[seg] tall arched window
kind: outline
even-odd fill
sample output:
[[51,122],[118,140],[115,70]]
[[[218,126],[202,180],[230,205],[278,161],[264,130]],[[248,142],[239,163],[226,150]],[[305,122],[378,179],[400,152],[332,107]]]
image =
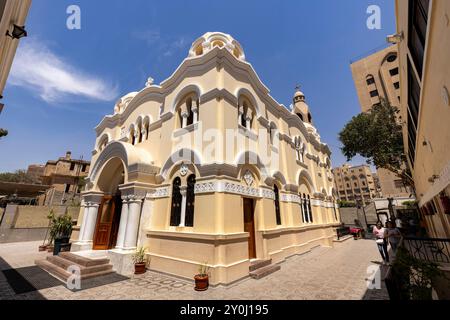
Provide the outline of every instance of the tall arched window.
[[279,194],[278,186],[274,185],[274,189],[275,199],[274,198],[275,205],[276,221],[277,225],[281,225],[281,216],[280,211]]
[[187,192],[186,207],[185,226],[188,227],[193,227],[194,223],[195,200],[195,190],[196,176],[191,174],[188,178],[187,183]]
[[188,109],[188,114],[189,112],[187,119],[187,126],[193,124],[194,120],[194,115],[192,111],[192,100],[193,99],[189,98],[186,100],[186,104]]
[[198,99],[194,96],[191,95],[186,98],[179,108],[178,111],[180,122],[180,127],[183,128],[198,122],[199,120],[199,103]]
[[309,217],[309,222],[313,223],[313,216],[311,204],[311,200],[309,194],[307,197],[307,202]]
[[143,140],[143,133],[142,126],[141,123],[138,127],[138,143],[141,143]]
[[300,202],[299,204],[301,216],[302,223],[305,223],[306,222],[305,217],[304,207],[303,203],[303,199],[300,193]]
[[130,131],[129,135],[130,133],[131,144],[134,145],[136,144],[136,136],[134,127],[133,126],[130,130]]
[[305,194],[304,193],[302,199],[303,197],[302,203],[304,216],[305,218],[305,222],[307,223],[311,222],[309,218],[308,206],[307,202],[307,198]]
[[181,180],[178,176],[177,178],[175,178],[173,182],[172,193],[172,202],[171,211],[170,226],[179,226],[180,224],[181,216],[181,212],[182,196],[180,192]]
[[253,126],[253,121],[254,113],[253,109],[248,101],[244,99],[244,100],[239,102],[239,122],[241,125],[249,130],[251,130]]

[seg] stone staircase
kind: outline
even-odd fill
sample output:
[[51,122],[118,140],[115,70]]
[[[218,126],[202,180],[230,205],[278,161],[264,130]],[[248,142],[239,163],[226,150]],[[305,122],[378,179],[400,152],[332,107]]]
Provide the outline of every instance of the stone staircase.
[[71,266],[76,266],[80,268],[81,280],[109,274],[115,272],[112,270],[113,266],[109,263],[109,259],[106,258],[92,259],[69,252],[62,252],[57,256],[47,256],[47,258],[42,260],[36,260],[35,264],[55,277],[61,280],[66,281],[72,274],[66,270]]
[[256,260],[252,262],[249,268],[249,274],[251,278],[256,279],[260,279],[264,277],[281,269],[280,265],[272,265],[272,261],[273,260],[270,259],[266,260]]

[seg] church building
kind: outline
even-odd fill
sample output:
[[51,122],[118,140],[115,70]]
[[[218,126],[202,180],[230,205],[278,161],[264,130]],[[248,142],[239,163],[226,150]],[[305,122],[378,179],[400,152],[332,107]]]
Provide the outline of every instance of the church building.
[[187,57],[169,78],[158,85],[150,78],[142,90],[126,94],[116,103],[113,114],[105,116],[96,129],[96,139],[79,221],[80,231],[72,246],[72,251],[98,251],[107,254],[116,271],[125,275],[133,270],[131,256],[138,247],[146,247],[149,269],[192,279],[202,263],[210,266],[210,284],[228,284],[248,276],[254,261],[267,261],[272,265],[280,265],[288,257],[306,252],[317,246],[332,246],[336,227],[341,224],[330,161],[331,153],[314,126],[312,114],[304,94],[298,88],[293,98],[292,111],[276,101],[246,59],[242,46],[227,33],[208,32],[194,42]]

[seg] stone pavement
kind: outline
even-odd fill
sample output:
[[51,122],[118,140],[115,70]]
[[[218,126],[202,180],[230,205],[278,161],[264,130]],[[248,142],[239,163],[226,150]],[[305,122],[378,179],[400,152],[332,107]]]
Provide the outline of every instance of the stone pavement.
[[[153,299],[160,300],[173,299],[177,300],[184,299],[200,300],[213,299],[233,300],[237,299],[260,300],[288,299],[293,300],[338,300],[389,299],[383,281],[380,289],[367,290],[367,279],[370,274],[366,269],[370,266],[379,267],[380,258],[374,240],[349,240],[338,244],[333,248],[318,247],[305,254],[291,257],[281,264],[281,270],[259,280],[247,278],[229,286],[220,286],[212,288],[204,292],[197,292],[193,290],[193,282],[159,273],[150,271],[143,275],[132,276],[126,280],[90,288],[75,292],[68,290],[63,284],[17,295],[9,285],[3,273],[0,271],[0,299],[100,299],[105,300],[128,299]],[[35,259],[45,257],[46,253],[37,253],[38,242],[23,242],[25,243],[0,244],[0,270],[33,266]]]

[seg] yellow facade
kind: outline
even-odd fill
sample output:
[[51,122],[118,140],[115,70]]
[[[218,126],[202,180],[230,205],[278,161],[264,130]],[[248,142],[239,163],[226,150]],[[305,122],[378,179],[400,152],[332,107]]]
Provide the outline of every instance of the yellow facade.
[[[157,85],[150,79],[141,91],[128,94],[117,102],[113,115],[106,116],[96,128],[97,138],[91,164],[81,223],[79,249],[95,248],[99,225],[95,231],[91,224],[97,220],[97,207],[106,195],[120,195],[123,201],[115,253],[124,253],[142,245],[147,247],[150,269],[191,278],[197,273],[199,264],[206,263],[211,267],[211,284],[226,284],[247,276],[251,260],[272,259],[272,263],[279,263],[289,256],[305,252],[318,245],[332,246],[334,227],[340,224],[331,170],[330,149],[322,142],[314,126],[304,94],[297,90],[294,99],[294,107],[292,112],[274,100],[249,63],[245,61],[244,51],[238,42],[226,34],[216,32],[206,34],[194,42],[188,56],[168,79]],[[299,115],[302,111],[306,115],[303,122]]]
[[[413,176],[419,205],[427,223],[427,230],[430,236],[441,238],[450,238],[450,152],[449,148],[450,136],[450,63],[448,57],[450,50],[450,1],[424,0],[418,1],[396,0],[397,33],[402,36],[399,43],[400,77],[402,85],[401,96],[401,115],[403,122],[403,133],[405,149]],[[425,22],[418,25],[415,21]]]

